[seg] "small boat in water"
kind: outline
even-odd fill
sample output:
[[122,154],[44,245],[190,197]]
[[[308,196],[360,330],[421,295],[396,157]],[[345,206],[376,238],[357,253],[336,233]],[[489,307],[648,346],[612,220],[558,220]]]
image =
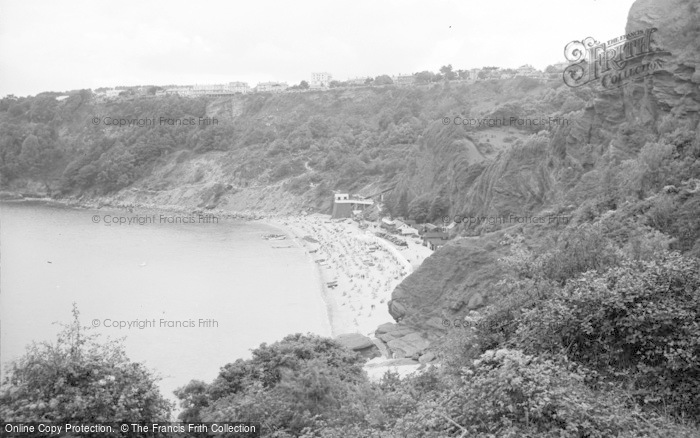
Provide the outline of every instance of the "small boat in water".
[[287,236],[282,234],[267,234],[262,236],[262,239],[267,240],[285,240]]

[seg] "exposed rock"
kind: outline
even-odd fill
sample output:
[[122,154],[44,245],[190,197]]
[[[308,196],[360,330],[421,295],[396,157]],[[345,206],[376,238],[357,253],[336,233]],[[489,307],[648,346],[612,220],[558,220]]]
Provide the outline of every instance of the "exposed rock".
[[412,333],[402,337],[388,341],[387,344],[396,358],[412,357],[418,355],[430,346],[430,341],[428,340],[419,333]]
[[[444,334],[445,329],[442,325],[443,315],[450,314],[455,315],[449,319],[462,318],[468,311],[468,306],[464,306],[456,313],[449,309],[451,303],[462,301],[468,303],[477,292],[482,297],[471,304],[485,303],[489,288],[496,284],[502,275],[497,259],[506,254],[506,248],[497,244],[502,234],[494,233],[480,238],[465,238],[448,245],[425,260],[418,270],[404,280],[392,293],[392,304],[394,309],[401,309],[401,312],[392,315],[402,321],[401,325],[432,335]],[[378,337],[384,338],[390,331],[383,335],[378,333]]]
[[436,340],[438,336],[433,336],[429,333],[421,333],[414,328],[403,324],[385,323],[378,327],[375,333],[379,341],[386,344],[387,352],[386,357],[405,358],[407,357],[417,359],[421,355],[424,350],[430,346],[432,341]]
[[399,359],[384,359],[376,358],[367,361],[363,367],[371,381],[378,382],[382,379],[386,372],[398,373],[402,378],[417,371],[422,365],[417,361],[405,358]]
[[386,323],[381,325],[376,329],[375,334],[378,336],[382,334],[389,333],[395,330],[396,330],[397,324],[393,323]]
[[554,181],[550,173],[545,170],[549,155],[548,139],[543,136],[540,140],[528,141],[528,145],[515,147],[505,152],[497,159],[489,164],[470,189],[466,199],[465,208],[467,215],[472,217],[497,216],[526,213],[542,206],[550,200]]
[[378,349],[381,356],[385,358],[391,358],[392,354],[385,342],[384,342],[380,339],[376,338],[372,340]]
[[381,355],[379,347],[369,337],[354,333],[342,334],[336,337],[336,340],[347,348],[356,352],[366,358],[373,358]]
[[357,333],[350,333],[348,334],[342,334],[337,336],[336,340],[348,348],[355,351],[362,350],[374,346],[374,344],[370,338]]
[[626,103],[636,103],[629,106],[630,115],[638,116],[644,112],[655,115],[661,110],[673,109],[673,113],[680,115],[697,114],[700,110],[700,87],[693,80],[700,68],[700,29],[697,25],[700,21],[700,10],[696,0],[636,0],[630,10],[626,29],[627,33],[654,27],[658,29],[652,36],[652,49],[660,49],[671,54],[662,58],[665,62],[663,70],[652,73],[650,81],[640,83],[626,90]]
[[[700,28],[700,4],[695,0],[636,0],[629,14],[626,33],[654,27],[658,29],[652,36],[652,48],[662,49],[664,54],[650,54],[644,63],[662,56],[663,66],[642,79],[627,83],[620,88],[600,93],[580,87],[576,93],[584,103],[573,100],[572,111],[560,115],[571,122],[554,129],[550,133],[501,151],[497,158],[467,165],[469,158],[449,149],[461,139],[446,135],[444,143],[422,147],[420,153],[431,153],[434,157],[416,165],[424,174],[423,179],[400,185],[396,189],[422,193],[423,187],[430,187],[440,176],[433,175],[439,170],[450,176],[459,169],[461,176],[454,176],[457,182],[448,187],[448,193],[459,193],[460,197],[451,199],[451,212],[473,217],[542,216],[542,210],[553,204],[571,205],[570,211],[599,193],[606,165],[612,161],[635,159],[646,142],[658,141],[661,123],[670,124],[671,128],[686,126],[697,131],[695,141],[700,141]],[[462,318],[467,311],[486,305],[495,291],[495,285],[501,278],[497,261],[508,249],[497,244],[502,232],[486,234],[491,228],[481,227],[481,237],[452,241],[431,256],[393,291],[389,309],[395,320],[430,335],[445,332],[440,322],[444,314]],[[494,228],[516,233],[543,233],[534,228],[507,224]],[[694,205],[691,201],[683,201],[681,190],[678,194],[684,212]],[[700,250],[694,235],[687,238],[694,246],[691,252]],[[602,42],[620,35],[593,35]],[[467,302],[467,307],[455,309],[460,301]],[[674,194],[674,189],[669,187],[666,194]]]
[[4,191],[0,191],[0,200],[19,200],[24,198],[20,195],[21,194],[10,192]]
[[402,337],[411,333],[415,332],[415,330],[403,325],[391,323],[387,323],[380,326],[375,333],[378,338],[386,342]]
[[388,309],[389,313],[396,321],[400,321],[402,316],[406,313],[406,309],[404,305],[400,302],[395,301],[391,299],[388,303]]
[[425,322],[425,326],[429,328],[434,331],[437,330],[444,330],[444,327],[445,328],[443,323],[444,319],[442,316],[434,316],[430,318]]
[[485,302],[484,298],[481,294],[477,292],[470,298],[467,306],[469,310],[474,310],[484,306]]
[[375,367],[399,366],[412,365],[418,365],[417,361],[406,358],[399,358],[395,359],[390,359],[381,361],[375,360],[365,365],[370,368]]
[[424,364],[432,361],[436,359],[436,355],[435,354],[431,352],[424,353],[426,354],[421,355],[419,359],[419,363]]
[[463,300],[458,300],[458,301],[454,303],[449,307],[450,309],[451,310],[455,312],[459,311],[465,304],[465,301]]

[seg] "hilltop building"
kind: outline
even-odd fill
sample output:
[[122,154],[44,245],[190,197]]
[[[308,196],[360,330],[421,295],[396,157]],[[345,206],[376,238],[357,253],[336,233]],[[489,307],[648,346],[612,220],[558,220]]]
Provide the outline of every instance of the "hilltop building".
[[478,75],[481,71],[481,69],[475,68],[467,71],[467,75],[466,79],[469,81],[475,81],[479,79]]
[[264,82],[258,84],[255,88],[257,92],[273,92],[273,93],[285,91],[288,87],[288,84],[285,82]]
[[241,82],[237,81],[235,82],[230,82],[229,85],[229,89],[235,93],[239,93],[244,94],[248,93],[252,90],[246,82]]
[[175,87],[166,89],[165,92],[166,95],[177,95],[187,97],[193,96],[192,89],[192,87],[188,86],[184,86],[182,87]]
[[367,81],[367,80],[371,80],[372,78],[368,76],[369,77],[358,77],[350,79],[349,78],[346,82],[350,85],[366,85]]
[[392,76],[391,78],[394,84],[398,86],[409,86],[414,84],[415,82],[415,77],[412,75],[402,75],[400,74],[396,76]]
[[349,194],[339,193],[334,195],[332,210],[332,218],[351,218],[356,214],[360,214],[366,209],[374,205],[374,201],[371,199],[367,199],[356,196],[350,196]]
[[247,93],[251,90],[245,82],[231,82],[227,84],[218,84],[196,85],[192,87],[190,95],[195,96],[223,96],[232,95],[238,93]]
[[329,88],[330,83],[333,79],[331,74],[326,72],[318,72],[316,73],[312,73],[311,81],[309,85],[311,89],[325,88]]
[[540,72],[530,65],[526,64],[518,68],[517,71],[516,76],[537,77],[541,76],[541,72]]

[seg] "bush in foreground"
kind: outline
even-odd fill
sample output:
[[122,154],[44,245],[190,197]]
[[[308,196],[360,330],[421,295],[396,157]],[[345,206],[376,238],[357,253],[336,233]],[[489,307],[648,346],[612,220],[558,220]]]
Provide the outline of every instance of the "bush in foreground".
[[7,422],[29,422],[46,421],[63,423],[70,422],[114,422],[169,421],[172,405],[162,397],[156,384],[157,378],[140,363],[133,363],[127,357],[120,341],[97,343],[97,335],[86,334],[86,329],[80,327],[77,310],[74,305],[72,323],[64,326],[56,344],[46,342],[29,346],[24,356],[12,363],[0,388],[0,418]]

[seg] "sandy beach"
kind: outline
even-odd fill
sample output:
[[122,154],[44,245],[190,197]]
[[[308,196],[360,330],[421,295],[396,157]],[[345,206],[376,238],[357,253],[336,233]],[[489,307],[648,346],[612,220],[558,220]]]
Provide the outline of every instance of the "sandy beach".
[[378,325],[388,322],[394,322],[388,311],[388,302],[395,287],[430,255],[431,251],[410,238],[408,247],[399,247],[384,239],[377,237],[374,233],[379,230],[374,224],[363,230],[353,220],[332,220],[329,215],[315,214],[304,216],[284,216],[269,218],[265,221],[286,231],[291,235],[287,237],[305,249],[308,256],[317,264],[333,337],[345,333],[358,333],[372,337]]

